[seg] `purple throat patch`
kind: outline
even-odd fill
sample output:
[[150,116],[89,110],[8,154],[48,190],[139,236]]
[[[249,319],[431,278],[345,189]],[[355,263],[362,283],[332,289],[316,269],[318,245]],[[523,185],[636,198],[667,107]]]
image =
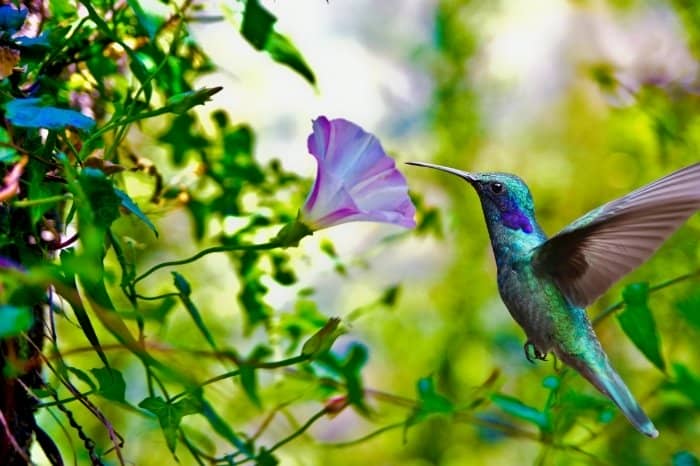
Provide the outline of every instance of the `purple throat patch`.
[[528,218],[517,209],[512,211],[506,211],[501,213],[501,219],[504,225],[511,229],[517,230],[519,229],[528,234],[533,232],[533,228]]

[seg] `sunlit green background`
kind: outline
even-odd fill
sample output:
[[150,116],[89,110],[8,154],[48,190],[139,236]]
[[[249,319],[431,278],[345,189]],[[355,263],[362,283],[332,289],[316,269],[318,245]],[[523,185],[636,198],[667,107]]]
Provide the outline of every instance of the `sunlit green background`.
[[[700,160],[700,7],[693,2],[510,0],[493,1],[421,0],[393,1],[264,1],[264,5],[279,18],[275,28],[291,38],[317,76],[317,87],[251,48],[228,19],[191,23],[190,32],[217,67],[196,81],[197,86],[223,86],[224,90],[198,111],[192,129],[216,138],[211,112],[224,111],[233,124],[248,123],[255,133],[255,156],[263,162],[278,158],[286,170],[311,178],[315,166],[305,147],[312,119],[319,115],[351,119],[377,135],[398,162],[421,206],[424,230],[406,232],[396,227],[363,223],[342,225],[315,234],[289,253],[299,282],[286,286],[270,281],[266,301],[275,312],[268,326],[248,333],[237,297],[240,286],[227,255],[215,255],[176,269],[191,282],[193,297],[219,344],[247,355],[259,343],[269,344],[278,360],[285,355],[284,321],[299,307],[299,290],[314,289],[310,297],[322,315],[343,317],[348,330],[332,347],[340,355],[355,342],[365,345],[370,357],[362,373],[370,414],[362,415],[350,408],[315,423],[302,435],[275,452],[282,465],[380,466],[571,464],[669,465],[680,451],[700,455],[700,401],[672,387],[678,380],[678,363],[700,378],[699,328],[680,315],[677,303],[693,295],[700,314],[697,278],[658,291],[648,300],[659,332],[667,373],[660,372],[635,348],[612,316],[596,327],[605,350],[661,433],[656,441],[643,437],[599,394],[577,375],[566,375],[556,393],[562,401],[550,414],[577,419],[572,430],[538,438],[537,426],[506,413],[488,400],[494,390],[541,411],[553,392],[542,383],[562,368],[553,361],[528,364],[521,349],[525,338],[500,301],[495,284],[495,266],[477,198],[468,185],[454,177],[400,164],[408,160],[430,161],[462,169],[515,172],[531,186],[541,225],[550,235],[590,209],[676,169]],[[331,395],[282,370],[259,373],[260,408],[253,405],[235,379],[208,385],[206,395],[236,431],[253,436],[276,406],[282,407],[257,442],[271,445],[300,427]],[[118,234],[132,238],[141,271],[160,261],[184,257],[215,243],[216,234],[237,229],[241,220],[233,216],[208,224],[208,239],[194,241],[192,218],[182,206],[144,208],[162,234],[157,240],[135,221],[118,224]],[[592,317],[619,300],[624,286],[639,281],[655,284],[700,268],[700,216],[695,216],[646,264],[626,278],[588,310]],[[148,334],[153,353],[200,380],[230,370],[231,365],[174,348],[208,348],[181,306]],[[137,414],[130,408],[104,402],[101,407],[125,440],[125,457],[132,465],[174,464],[156,419]],[[171,122],[162,118],[133,129],[126,143],[132,152],[155,163],[168,183],[197,186],[198,165],[191,153],[181,167],[168,163],[172,147],[158,138]],[[436,414],[408,428],[401,425],[411,413],[396,397],[416,398],[416,381],[432,374],[436,389],[465,414]],[[116,347],[108,352],[127,379],[127,399],[137,404],[144,394],[142,367]],[[218,452],[231,449],[202,419],[192,415],[183,422],[190,437]],[[60,318],[57,323],[64,350],[86,346],[74,323]],[[172,289],[170,273],[164,269],[146,280],[140,289],[151,296]],[[74,414],[99,445],[108,446],[103,426],[77,407]],[[147,199],[148,176],[136,173],[123,177],[134,196]],[[274,197],[295,212],[305,193],[281,191]],[[65,354],[71,366],[99,367],[95,355]],[[40,420],[58,441],[68,441],[48,411],[42,411]],[[223,14],[219,2],[202,2],[202,16]],[[116,260],[108,256],[115,301],[119,299]],[[195,464],[181,444],[177,451],[181,464]],[[222,10],[235,17],[237,1]],[[333,243],[336,255],[319,252]],[[257,205],[254,192],[242,201]],[[382,303],[388,289],[399,293]]]

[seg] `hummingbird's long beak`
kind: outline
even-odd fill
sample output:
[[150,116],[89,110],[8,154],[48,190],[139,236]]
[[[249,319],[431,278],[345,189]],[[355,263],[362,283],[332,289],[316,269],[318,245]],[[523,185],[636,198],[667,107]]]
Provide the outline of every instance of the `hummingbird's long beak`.
[[423,162],[406,162],[407,164],[417,166],[431,168],[450,173],[462,178],[471,183],[477,181],[477,178],[471,173],[444,166]]

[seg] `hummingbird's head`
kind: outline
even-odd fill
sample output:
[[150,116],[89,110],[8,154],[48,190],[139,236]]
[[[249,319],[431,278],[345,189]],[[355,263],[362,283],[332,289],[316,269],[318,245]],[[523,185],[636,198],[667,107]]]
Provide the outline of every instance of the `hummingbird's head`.
[[504,173],[476,173],[466,172],[452,168],[423,162],[407,162],[408,164],[436,169],[453,174],[469,182],[478,194],[488,223],[492,226],[500,224],[512,230],[519,230],[528,234],[533,232],[535,228],[534,215],[534,203],[528,187],[521,178],[515,175]]

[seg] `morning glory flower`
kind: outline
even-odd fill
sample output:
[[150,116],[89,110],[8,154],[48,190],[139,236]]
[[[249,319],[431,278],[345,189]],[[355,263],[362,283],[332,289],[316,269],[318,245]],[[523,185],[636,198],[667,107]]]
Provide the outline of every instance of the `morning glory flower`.
[[377,138],[357,125],[344,119],[329,120],[322,115],[313,122],[313,132],[308,138],[308,150],[317,159],[317,175],[312,189],[301,211],[302,222],[315,230],[351,221],[370,221],[390,223],[410,228],[415,226],[415,209],[408,195],[406,180],[396,168],[394,160],[387,156]]
[[298,246],[300,240],[317,230],[352,221],[368,221],[388,223],[410,228],[416,227],[414,217],[416,210],[409,197],[406,180],[396,168],[394,160],[387,156],[377,138],[354,123],[344,119],[329,119],[320,115],[313,123],[313,131],[307,140],[308,150],[317,162],[317,174],[313,186],[295,220],[287,224],[268,242],[260,244],[219,246],[206,249],[187,259],[160,263],[135,278],[132,283],[137,283],[162,267],[190,263],[209,253],[237,250],[258,250]]
[[317,230],[352,221],[368,221],[389,223],[409,228],[415,227],[415,208],[408,195],[408,189],[405,178],[396,168],[394,160],[387,156],[377,138],[354,123],[344,119],[329,119],[321,115],[313,123],[313,133],[307,138],[308,150],[317,161],[316,178],[296,221],[283,229],[277,238],[288,246],[297,243],[299,239]]

